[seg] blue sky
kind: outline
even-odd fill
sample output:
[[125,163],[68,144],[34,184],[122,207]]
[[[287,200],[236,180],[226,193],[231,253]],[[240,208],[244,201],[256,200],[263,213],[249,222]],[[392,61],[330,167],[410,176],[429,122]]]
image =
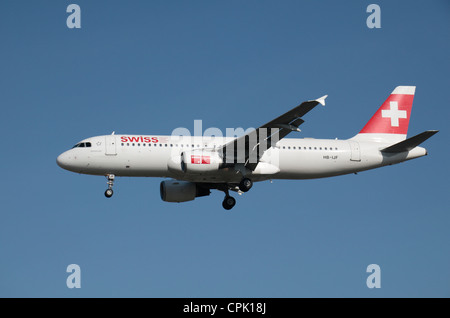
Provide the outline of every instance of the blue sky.
[[[81,8],[81,29],[67,29],[66,22],[68,1],[2,1],[0,5],[0,93],[2,148],[2,167],[0,229],[0,297],[450,297],[450,237],[448,145],[450,46],[450,5],[448,1],[377,1],[381,9],[381,30],[366,27],[368,1],[110,1],[76,1]],[[237,198],[237,206],[227,213],[221,206],[223,194],[216,191],[210,196],[181,204],[162,203],[159,194],[160,179],[140,178],[119,178],[115,184],[115,196],[105,199],[106,178],[74,174],[56,166],[56,156],[84,138],[111,133],[140,134],[170,134],[175,127],[193,128],[194,119],[203,119],[203,127],[257,127],[302,102],[328,94],[327,106],[316,108],[306,116],[299,137],[348,138],[357,133],[397,85],[417,85],[409,131],[410,136],[432,128],[441,131],[424,144],[430,155],[410,162],[352,175],[319,180],[258,182],[251,191]],[[66,266],[75,263],[81,267],[81,289],[66,288]],[[366,288],[367,265],[378,264],[381,268],[381,289]]]

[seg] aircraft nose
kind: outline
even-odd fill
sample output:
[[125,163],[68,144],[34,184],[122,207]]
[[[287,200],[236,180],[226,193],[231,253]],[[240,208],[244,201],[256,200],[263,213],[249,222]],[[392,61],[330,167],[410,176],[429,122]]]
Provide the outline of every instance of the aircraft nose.
[[66,169],[68,167],[69,163],[69,159],[67,154],[66,153],[62,153],[57,157],[56,161],[58,165],[59,166],[64,169]]

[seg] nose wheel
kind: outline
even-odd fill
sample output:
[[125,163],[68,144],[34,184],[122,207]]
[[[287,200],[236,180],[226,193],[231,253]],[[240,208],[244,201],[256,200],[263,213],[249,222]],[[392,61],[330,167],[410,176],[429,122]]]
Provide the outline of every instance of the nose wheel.
[[114,178],[115,178],[114,174],[110,174],[106,176],[107,178],[107,182],[108,188],[105,192],[105,197],[109,198],[112,197],[113,193],[113,189],[112,189],[114,182]]

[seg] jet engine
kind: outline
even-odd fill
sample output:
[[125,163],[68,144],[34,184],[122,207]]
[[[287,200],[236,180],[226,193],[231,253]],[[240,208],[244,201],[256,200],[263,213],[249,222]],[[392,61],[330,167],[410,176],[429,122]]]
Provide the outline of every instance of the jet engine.
[[183,152],[178,156],[173,157],[169,160],[168,165],[169,170],[175,172],[193,174],[199,174],[217,171],[221,168],[223,161],[217,152],[213,151],[200,150],[192,150]]
[[160,193],[162,201],[171,202],[184,202],[193,200],[197,197],[206,196],[210,195],[210,189],[199,186],[195,183],[186,181],[171,180],[161,181],[160,188]]

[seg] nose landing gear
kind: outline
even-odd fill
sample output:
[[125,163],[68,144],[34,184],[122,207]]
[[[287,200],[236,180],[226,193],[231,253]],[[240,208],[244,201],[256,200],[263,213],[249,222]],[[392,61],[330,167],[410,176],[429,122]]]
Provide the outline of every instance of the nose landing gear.
[[105,197],[109,198],[112,197],[113,193],[112,187],[113,187],[115,175],[113,174],[109,174],[106,176],[107,178],[108,189],[105,192]]
[[105,192],[105,197],[109,198],[112,197],[113,193],[113,190],[111,189],[107,189]]

